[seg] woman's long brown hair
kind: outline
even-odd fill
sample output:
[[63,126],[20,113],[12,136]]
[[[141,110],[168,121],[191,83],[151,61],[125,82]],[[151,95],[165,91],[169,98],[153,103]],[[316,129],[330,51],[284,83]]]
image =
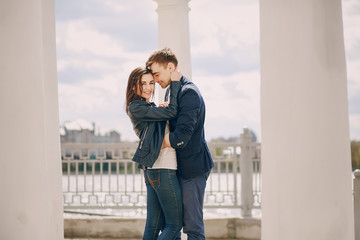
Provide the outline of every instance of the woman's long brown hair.
[[140,100],[141,98],[142,97],[136,94],[138,90],[139,89],[140,89],[140,93],[142,93],[142,86],[140,83],[141,79],[144,74],[151,74],[151,71],[148,69],[144,67],[136,67],[131,73],[129,77],[127,86],[126,95],[126,113],[128,113],[128,107],[131,102],[135,100]]

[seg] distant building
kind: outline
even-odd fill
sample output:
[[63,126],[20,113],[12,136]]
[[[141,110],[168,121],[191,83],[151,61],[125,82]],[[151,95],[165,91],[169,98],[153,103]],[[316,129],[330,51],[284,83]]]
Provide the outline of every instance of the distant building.
[[112,131],[101,134],[96,130],[95,123],[91,123],[83,119],[79,119],[74,121],[64,123],[64,125],[60,127],[60,133],[61,143],[119,143],[122,135],[116,131]]
[[[240,140],[240,133],[239,136],[235,136],[227,138],[222,137],[214,138],[216,139],[211,139],[210,143],[224,143],[224,142],[228,143],[232,143],[239,142]],[[250,129],[249,130],[252,137],[252,142],[257,142],[257,137],[254,131]]]

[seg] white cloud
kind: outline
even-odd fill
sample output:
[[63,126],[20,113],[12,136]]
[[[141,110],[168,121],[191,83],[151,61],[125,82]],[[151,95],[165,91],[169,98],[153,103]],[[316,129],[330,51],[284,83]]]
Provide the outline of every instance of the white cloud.
[[96,69],[100,71],[108,71],[111,69],[119,68],[117,60],[121,59],[127,65],[132,65],[135,63],[138,65],[144,65],[147,57],[149,56],[150,52],[142,52],[130,51],[123,47],[121,41],[110,34],[101,33],[93,27],[90,20],[83,19],[81,20],[70,21],[57,23],[57,47],[64,57],[58,57],[58,71],[62,71],[71,66],[72,67],[90,69]]
[[95,58],[83,59],[79,58],[79,56],[73,56],[75,57],[71,57],[64,59],[59,59],[57,62],[57,69],[60,73],[60,71],[64,71],[69,67],[71,67],[85,69],[91,70],[96,69],[99,71],[106,72],[116,69],[118,66],[112,61],[100,60]]
[[360,114],[350,114],[349,117],[349,122],[351,127],[350,136],[351,140],[356,140],[360,141]]
[[[360,30],[359,26],[360,22],[360,1],[356,0],[344,0],[342,1],[343,11],[343,17],[344,29],[345,35],[344,33],[345,44],[347,51],[351,51],[355,46],[360,47]],[[359,54],[358,57],[360,57]]]
[[[107,7],[116,12],[120,14],[126,12],[126,11],[130,11],[135,9],[140,14],[145,15],[149,20],[153,20],[157,19],[157,14],[154,14],[157,4],[155,1],[143,0],[131,1],[107,0],[103,2]],[[145,9],[148,11],[141,11],[141,9]],[[104,0],[99,0],[97,1],[101,2]]]
[[129,6],[125,5],[120,2],[116,0],[107,0],[105,1],[104,2],[104,3],[106,6],[119,13],[121,13],[129,9]]
[[348,84],[349,90],[348,88],[349,97],[355,96],[360,94],[360,60],[356,61],[348,61],[347,64],[347,70],[349,82]]
[[67,122],[63,125],[69,130],[76,130],[87,129],[91,130],[93,129],[93,125],[89,121],[82,119],[76,119],[78,120]]
[[[238,73],[230,76],[224,77],[220,75],[206,76],[199,72],[194,72],[193,77],[203,96],[206,103],[206,118],[207,126],[211,127],[211,129],[207,129],[207,136],[211,138],[223,136],[228,137],[240,134],[242,127],[246,125],[257,125],[257,127],[253,127],[257,135],[259,135],[260,117],[260,77],[259,72],[242,73]],[[238,129],[232,129],[231,125],[236,125]],[[217,125],[217,130],[212,127]]]
[[81,85],[75,85],[69,84],[59,83],[59,98],[60,112],[68,118],[70,118],[65,120],[71,120],[77,117],[90,112],[94,112],[95,113],[97,109],[104,107],[106,103],[105,97],[107,96],[107,92],[101,89],[93,88],[88,88],[90,87],[85,88]]
[[[118,129],[125,139],[136,139],[129,120],[124,111],[124,102],[127,79],[132,69],[145,63],[152,50],[147,51],[129,50],[126,46],[122,36],[133,36],[134,31],[141,31],[138,26],[148,27],[148,23],[157,19],[156,9],[157,3],[151,0],[137,1],[96,0],[97,4],[102,3],[105,9],[111,9],[116,13],[111,16],[101,16],[102,24],[128,21],[122,16],[129,11],[133,11],[140,16],[143,22],[134,24],[135,28],[123,29],[121,33],[115,32],[113,27],[108,30],[100,29],[101,24],[93,24],[97,21],[91,16],[81,19],[56,22],[58,58],[58,73],[65,73],[70,69],[80,69],[89,74],[81,81],[68,83],[60,80],[59,87],[60,121],[73,120],[80,118],[96,123],[104,129]],[[189,2],[191,8],[190,15],[190,30],[192,59],[196,59],[218,57],[225,60],[231,54],[231,60],[237,62],[245,62],[252,66],[251,72],[240,72],[237,68],[233,73],[225,75],[218,72],[224,68],[212,69],[211,75],[208,70],[208,65],[201,69],[192,68],[194,82],[198,85],[205,99],[207,108],[206,133],[208,138],[223,136],[227,137],[240,134],[242,126],[248,125],[260,136],[260,75],[258,67],[259,56],[259,1],[245,0],[228,0],[220,1],[194,0]],[[360,2],[356,0],[343,0],[344,24],[346,51],[352,57],[347,60],[349,87],[349,96],[357,96],[360,91],[360,27]],[[350,117],[351,135],[360,137],[360,116],[353,113]],[[135,43],[139,45],[148,38],[144,36]],[[155,28],[150,31],[157,35]],[[135,17],[132,21],[140,20]]]
[[[350,122],[353,127],[358,129],[360,132],[360,114],[351,114],[350,117]],[[360,138],[360,135],[357,137]]]
[[192,54],[195,55],[206,54],[221,55],[224,49],[233,48],[242,48],[246,49],[250,46],[253,48],[258,48],[259,44],[259,6],[257,1],[240,2],[235,2],[231,4],[227,4],[228,1],[225,1],[220,4],[215,1],[210,2],[205,0],[190,1],[191,9],[190,15],[192,42]]
[[[342,0],[343,13],[344,33],[344,39],[346,52],[347,64],[348,89],[348,93],[350,101],[350,106],[359,106],[360,104],[359,100],[360,88],[360,27],[359,29],[360,21],[360,2],[357,0]],[[350,136],[352,140],[360,140],[360,113],[356,112],[349,115],[350,131]]]
[[218,56],[223,55],[223,53],[221,49],[221,45],[218,39],[214,38],[209,36],[210,37],[205,37],[200,41],[194,44],[192,44],[191,49],[191,51],[192,55],[196,56],[197,55],[213,55]]
[[79,53],[84,52],[88,52],[96,55],[110,57],[117,57],[122,56],[124,50],[120,43],[111,38],[108,34],[100,33],[95,30],[91,27],[90,23],[85,20],[76,20],[78,21],[73,21],[67,24],[65,45],[68,50]]
[[[104,73],[100,78],[92,79],[86,79],[77,84],[71,83],[59,83],[59,102],[61,115],[61,119],[64,121],[71,120],[75,118],[87,116],[91,116],[94,118],[89,120],[94,121],[98,118],[103,118],[97,115],[102,114],[106,115],[106,111],[111,115],[119,115],[124,101],[126,84],[128,76],[130,72],[124,71],[121,67],[115,71],[113,70],[106,74]],[[116,122],[116,119],[112,120]]]

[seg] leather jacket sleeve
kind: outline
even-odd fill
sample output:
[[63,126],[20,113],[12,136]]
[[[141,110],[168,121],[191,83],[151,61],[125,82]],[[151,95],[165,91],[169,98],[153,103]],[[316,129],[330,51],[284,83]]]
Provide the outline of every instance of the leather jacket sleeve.
[[138,120],[147,121],[162,121],[172,119],[176,117],[178,108],[177,97],[180,87],[180,81],[172,81],[170,85],[171,92],[170,95],[170,102],[168,107],[157,107],[143,101],[137,101],[130,103],[129,108],[129,112],[132,116],[134,118]]

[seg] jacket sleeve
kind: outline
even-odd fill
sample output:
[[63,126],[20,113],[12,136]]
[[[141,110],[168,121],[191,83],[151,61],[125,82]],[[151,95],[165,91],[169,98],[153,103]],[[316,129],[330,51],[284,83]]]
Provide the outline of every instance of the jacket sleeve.
[[129,106],[129,111],[133,117],[137,119],[141,119],[144,121],[162,121],[172,119],[176,117],[178,108],[177,97],[180,87],[180,82],[176,81],[172,81],[170,85],[171,92],[170,93],[170,102],[168,106],[169,107],[160,107],[152,106],[148,104],[136,104],[136,102],[131,103]]
[[197,122],[198,116],[200,110],[201,104],[200,96],[195,90],[191,89],[186,89],[182,95],[179,104],[179,109],[176,126],[175,130],[169,134],[170,144],[173,148],[184,148],[188,143],[193,133],[195,126]]

